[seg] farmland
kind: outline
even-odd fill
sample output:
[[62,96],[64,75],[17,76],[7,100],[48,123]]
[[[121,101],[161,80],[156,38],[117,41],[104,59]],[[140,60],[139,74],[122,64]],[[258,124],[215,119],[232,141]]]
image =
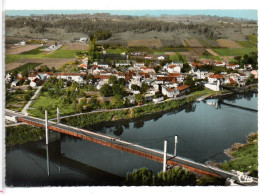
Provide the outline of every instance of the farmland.
[[194,39],[186,39],[185,41],[187,45],[187,46],[192,47],[204,47],[202,45],[198,40]]
[[[72,58],[22,58],[24,59],[20,59],[15,62],[11,63],[5,65],[5,71],[9,71],[23,65],[27,63],[39,63],[43,64],[41,66],[45,65],[49,68],[55,67],[56,70],[58,70],[62,65],[66,63],[70,63],[74,61],[76,59]],[[40,67],[39,65],[38,67]]]
[[234,41],[225,39],[218,39],[217,42],[221,47],[227,48],[231,48],[238,49],[236,48],[241,48],[243,47]]
[[9,49],[6,50],[6,54],[19,54],[35,49],[41,46],[37,45],[27,45],[25,46],[13,46]]
[[40,63],[27,63],[25,64],[20,66],[12,70],[11,71],[11,72],[15,71],[20,72],[24,70],[26,70],[30,71],[34,69],[36,67],[42,64]]
[[212,50],[221,56],[241,56],[245,54],[247,54],[251,52],[255,52],[258,50],[255,48],[246,48],[240,49],[224,48],[217,48],[219,49],[214,49]]
[[163,47],[163,44],[160,39],[142,39],[140,40],[131,40],[127,42],[128,46],[131,47],[139,47],[137,46],[141,47],[139,46],[146,47],[154,47],[158,48]]

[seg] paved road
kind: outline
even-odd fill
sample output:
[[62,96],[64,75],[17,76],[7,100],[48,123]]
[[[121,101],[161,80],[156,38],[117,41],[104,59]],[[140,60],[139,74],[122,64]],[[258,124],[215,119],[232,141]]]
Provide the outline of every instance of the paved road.
[[34,101],[40,91],[42,87],[43,86],[39,86],[37,90],[36,90],[34,95],[32,97],[24,107],[22,111],[22,114],[28,116],[29,114],[27,112],[28,107],[29,108],[31,103],[33,102],[31,101]]
[[[88,130],[78,128],[62,124],[50,121],[48,121],[48,126],[52,126],[68,131],[79,134],[88,136],[96,139],[101,140],[112,143],[116,145],[120,145],[125,147],[139,151],[156,156],[163,158],[163,151],[149,148],[136,144],[106,135],[98,133]],[[221,169],[196,162],[179,156],[174,156],[170,154],[167,154],[167,160],[169,160],[175,162],[194,168],[201,170],[218,175],[224,178],[231,178],[238,181],[238,177],[236,176],[231,172],[225,171]],[[45,120],[33,117],[27,116],[22,115],[18,113],[12,111],[6,110],[6,115],[11,116],[17,116],[15,117],[23,118],[29,121],[35,122],[40,124],[45,125]],[[252,185],[257,185],[259,180],[255,179],[254,178],[254,182],[249,184]],[[248,185],[247,183],[243,185]]]

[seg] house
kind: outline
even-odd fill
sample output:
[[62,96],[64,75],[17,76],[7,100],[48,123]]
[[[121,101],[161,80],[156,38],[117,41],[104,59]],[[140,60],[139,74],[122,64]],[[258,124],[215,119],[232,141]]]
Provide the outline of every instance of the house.
[[214,75],[210,75],[208,78],[208,83],[211,83],[209,84],[216,82],[218,80],[222,82],[223,80],[224,82],[224,77],[222,75],[218,74],[212,74]]
[[82,58],[82,63],[87,64],[88,64],[88,57],[87,57],[83,59]]
[[134,62],[134,67],[140,68],[145,66],[145,63],[141,62],[136,62],[135,64]]
[[164,97],[158,97],[160,98],[155,98],[152,100],[154,103],[158,103],[164,100]]
[[11,74],[7,73],[5,77],[5,82],[10,83],[12,79],[12,78]]
[[98,63],[97,66],[102,68],[106,68],[105,69],[109,68],[109,65],[107,64]]
[[146,102],[152,101],[154,97],[154,94],[145,94],[144,97]]
[[52,45],[50,46],[41,50],[45,51],[53,51],[57,50],[63,46],[61,45]]
[[86,74],[84,73],[58,73],[56,74],[55,74],[58,80],[59,79],[64,79],[68,81],[74,81],[78,83],[85,83]]
[[87,69],[88,67],[88,65],[84,63],[83,63],[79,65],[78,64],[78,68],[80,68]]
[[147,59],[151,59],[154,58],[150,55],[145,55],[144,58]]
[[41,79],[41,78],[38,74],[38,73],[33,74],[35,73],[31,74],[29,74],[28,77],[28,79],[32,81],[32,80],[37,79]]
[[43,81],[37,78],[33,79],[35,80],[31,80],[30,85],[32,88],[36,88],[34,87],[38,86],[42,85]]
[[116,67],[123,66],[129,66],[131,64],[127,63],[116,63],[115,65]]
[[226,63],[222,61],[217,61],[216,63],[215,61],[215,66],[219,66],[222,67],[226,65]]
[[164,60],[166,58],[164,56],[160,56],[156,58],[159,60]]
[[177,89],[178,92],[179,90],[179,96],[184,95],[190,92],[190,86],[184,84],[184,85],[179,86],[175,89]]
[[258,80],[258,71],[257,70],[253,70],[252,72],[251,70],[251,74],[253,74],[256,80],[257,78]]
[[179,95],[179,91],[175,88],[170,88],[166,86],[162,86],[162,94],[168,97],[169,98],[175,98]]
[[167,68],[167,71],[170,73],[175,73],[173,72],[177,73],[180,73],[181,71],[181,67],[174,64],[171,65],[170,64]]
[[145,73],[155,73],[155,70],[153,68],[149,67],[142,67],[140,68],[142,72],[143,71]]
[[229,64],[225,66],[227,67],[225,68],[234,69],[238,69],[239,68],[239,64]]
[[17,79],[15,80],[11,83],[11,87],[14,87],[18,85],[16,84],[18,84],[20,80]]

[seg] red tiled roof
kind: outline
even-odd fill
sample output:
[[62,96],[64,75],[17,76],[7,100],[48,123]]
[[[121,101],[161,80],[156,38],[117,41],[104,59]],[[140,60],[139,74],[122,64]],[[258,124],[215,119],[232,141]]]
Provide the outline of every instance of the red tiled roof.
[[230,84],[237,84],[237,83],[234,79],[230,78],[229,77]]
[[87,67],[87,65],[83,63],[83,64],[78,65],[78,67]]
[[173,64],[173,65],[168,66],[168,68],[173,68],[177,66]]
[[218,74],[212,74],[214,75],[210,75],[209,78],[223,79],[224,77],[222,75]]
[[169,73],[169,76],[172,77],[180,77],[182,75],[179,73]]
[[199,63],[192,63],[192,66],[197,67],[195,66],[201,67],[199,66],[203,66],[203,64]]
[[86,73],[56,73],[58,74],[54,74],[57,76],[86,76]]
[[179,86],[176,88],[180,91],[184,90],[190,87],[191,86],[186,85],[183,85]]
[[97,79],[109,79],[110,75],[94,75],[94,78]]
[[170,88],[166,90],[169,92],[171,92],[177,90],[174,88]]
[[166,76],[164,77],[157,77],[157,80],[155,81],[172,81],[173,77]]
[[178,83],[176,76],[175,78],[174,76],[171,82],[172,84],[177,83]]
[[29,78],[25,77],[17,77],[17,79],[21,80],[22,79],[27,80]]
[[36,74],[29,74],[28,77],[36,77],[38,75]]

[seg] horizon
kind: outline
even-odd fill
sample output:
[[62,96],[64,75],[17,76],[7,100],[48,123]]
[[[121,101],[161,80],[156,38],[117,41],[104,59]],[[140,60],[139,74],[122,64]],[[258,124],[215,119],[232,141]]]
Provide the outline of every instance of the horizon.
[[258,19],[258,10],[248,9],[249,10],[233,9],[235,10],[230,9],[224,10],[225,9],[220,10],[220,9],[216,10],[212,9],[196,10],[187,10],[183,9],[173,10],[69,10],[66,9],[62,10],[6,10],[5,13],[6,16],[18,16],[47,15],[51,14],[58,15],[63,15],[86,14],[91,14],[93,15],[99,13],[107,13],[113,15],[120,15],[143,16],[155,17],[168,16],[182,16],[186,15],[191,16],[202,15],[209,16],[228,17],[238,19],[254,20],[257,21]]

